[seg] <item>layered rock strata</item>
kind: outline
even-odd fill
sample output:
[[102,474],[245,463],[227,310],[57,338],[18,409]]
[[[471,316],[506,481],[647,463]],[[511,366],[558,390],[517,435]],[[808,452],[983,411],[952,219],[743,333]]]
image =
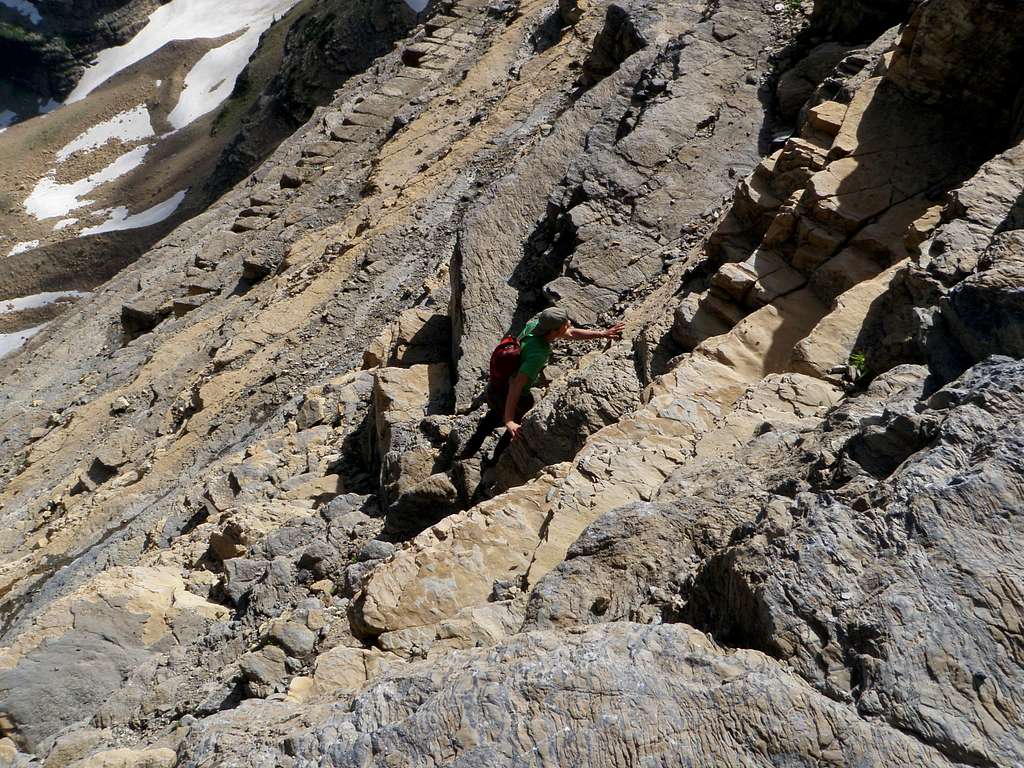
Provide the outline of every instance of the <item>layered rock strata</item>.
[[[1001,32],[1022,21],[1014,5],[944,0],[923,5],[818,3],[808,28],[782,56],[798,16],[744,0],[715,4],[509,4],[462,0],[435,12],[398,50],[349,82],[251,177],[67,314],[3,369],[0,704],[3,754],[15,765],[80,765],[1012,765],[1024,759],[1020,697],[1023,564],[1016,550],[1022,482],[1021,248],[1023,179],[1014,76],[1024,43]],[[625,321],[624,340],[558,350],[519,440],[493,465],[460,454],[476,424],[489,345],[553,298],[585,324]],[[972,90],[956,67],[972,73],[985,38],[991,77]],[[810,59],[789,79],[772,64]]]

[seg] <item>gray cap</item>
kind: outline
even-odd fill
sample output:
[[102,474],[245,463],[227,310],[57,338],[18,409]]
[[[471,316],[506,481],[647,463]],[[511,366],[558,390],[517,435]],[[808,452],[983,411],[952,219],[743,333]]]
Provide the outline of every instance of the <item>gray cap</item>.
[[569,319],[568,313],[557,305],[544,310],[535,316],[537,324],[532,332],[536,335],[542,335],[561,328]]

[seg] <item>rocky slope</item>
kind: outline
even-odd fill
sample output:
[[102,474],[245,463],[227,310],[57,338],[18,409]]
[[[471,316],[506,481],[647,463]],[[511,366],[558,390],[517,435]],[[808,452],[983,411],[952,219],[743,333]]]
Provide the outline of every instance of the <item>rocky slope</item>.
[[[819,0],[812,12],[749,0],[593,4],[459,0],[428,9],[429,20],[347,83],[252,175],[64,314],[17,355],[0,362],[0,630],[0,751],[8,764],[53,766],[576,765],[1014,765],[1024,762],[1021,517],[1024,488],[1024,156],[1021,9],[1015,2]],[[456,457],[478,420],[487,354],[500,334],[556,299],[583,325],[625,321],[623,341],[560,347],[519,441],[492,468]]]
[[[17,45],[4,46],[0,101],[0,298],[8,302],[0,312],[0,357],[8,353],[79,297],[121,270],[181,222],[203,210],[256,166],[347,79],[364,71],[414,25],[417,16],[405,3],[373,0],[352,3],[266,0],[257,3],[172,0],[166,3],[124,3],[114,8],[53,3],[0,5],[0,12],[20,22],[2,27],[15,37],[52,48],[55,40],[78,51],[66,66],[47,55],[38,61]],[[41,67],[60,84],[41,115],[6,127],[9,120],[36,112],[22,109],[17,91],[37,86],[32,67]]]

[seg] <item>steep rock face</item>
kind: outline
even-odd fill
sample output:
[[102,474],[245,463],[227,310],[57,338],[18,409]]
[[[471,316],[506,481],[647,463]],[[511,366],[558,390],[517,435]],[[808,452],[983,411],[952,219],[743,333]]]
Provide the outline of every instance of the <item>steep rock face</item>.
[[[577,323],[591,324],[606,316],[620,300],[656,278],[727,198],[736,177],[745,174],[756,162],[757,138],[763,117],[758,99],[759,51],[768,35],[767,17],[757,3],[725,3],[712,21],[701,22],[700,5],[665,6],[656,14],[641,7],[634,10],[641,38],[653,41],[673,27],[687,29],[667,45],[645,45],[625,66],[588,91],[558,122],[550,139],[497,187],[494,197],[470,217],[461,235],[453,277],[453,339],[459,366],[457,390],[459,406],[470,403],[495,338],[542,306],[541,292],[565,306]],[[579,147],[591,148],[573,162]],[[507,273],[512,280],[494,279]]]
[[[189,592],[176,570],[151,568],[109,569],[86,590],[54,602],[36,619],[34,631],[21,634],[15,644],[4,649],[0,686],[6,693],[4,707],[8,720],[23,724],[20,733],[31,750],[46,736],[81,717],[78,709],[84,701],[102,701],[137,669],[155,665],[160,648],[179,646],[208,633],[211,624],[228,618],[228,608],[208,602]],[[61,669],[59,677],[51,674],[53,668]]]
[[[1020,562],[1012,547],[1021,489],[1022,378],[1019,357],[1019,149],[1005,139],[1016,118],[999,103],[955,88],[933,99],[935,78],[983,40],[955,34],[940,57],[929,14],[874,20],[890,29],[821,41],[847,53],[821,83],[825,65],[801,68],[795,134],[768,147],[777,126],[759,107],[772,96],[767,53],[797,16],[740,0],[715,5],[458,2],[436,13],[394,52],[351,80],[251,177],[3,364],[0,707],[1,753],[16,764],[83,765],[610,765],[1004,765],[1020,761]],[[487,353],[500,334],[557,294],[586,320],[624,320],[624,340],[559,349],[522,434],[496,465],[460,453],[483,409],[473,407]],[[1016,59],[1015,37],[995,35],[993,72]],[[818,11],[853,17],[869,6],[844,2]],[[74,648],[107,663],[79,664]],[[974,8],[949,3],[951,19]]]
[[[961,0],[947,0],[941,3],[929,3],[918,8],[910,20],[901,40],[900,55],[895,58],[892,74],[893,79],[918,96],[934,102],[954,101],[974,111],[981,131],[988,120],[1006,121],[1008,115],[1019,115],[1021,87],[1018,74],[1024,62],[1024,47],[1014,29],[1019,20],[1020,8],[1011,2],[974,3]],[[961,51],[955,64],[938,52],[951,48]],[[1000,52],[994,57],[989,55],[990,49]]]
[[859,42],[876,36],[890,26],[903,21],[912,5],[908,0],[851,0],[847,2],[831,2],[827,0],[815,0],[811,23],[824,33],[843,42]]
[[859,335],[874,370],[883,370],[899,359],[926,359],[945,380],[958,376],[969,364],[1001,351],[1019,355],[1020,309],[1012,297],[1019,272],[1019,259],[1016,244],[1022,224],[1020,197],[1024,192],[1021,174],[1024,146],[1018,144],[990,160],[965,184],[950,193],[941,210],[936,209],[933,218],[938,226],[933,235],[921,242],[914,258],[898,275]]
[[646,501],[611,510],[587,527],[567,551],[564,562],[539,581],[530,594],[524,627],[529,629],[622,621],[650,622],[672,614],[672,593],[677,593],[692,575],[693,566],[710,553],[725,545],[733,528],[744,519],[742,509],[733,513],[718,506],[687,499],[675,505],[656,506]]
[[[1017,462],[1021,445],[1020,414],[1024,405],[1020,362],[994,357],[909,409],[887,410],[877,422],[854,435],[833,473],[840,480],[829,495],[800,494],[752,530],[747,541],[723,550],[708,562],[695,582],[689,617],[724,640],[764,649],[791,662],[801,675],[835,696],[851,699],[862,714],[877,716],[935,746],[953,760],[986,765],[1013,764],[1021,759],[1020,648],[1010,629],[1019,623],[1022,612],[1019,577],[1024,565],[1013,543],[1020,525],[1018,501],[1023,490]],[[909,453],[890,477],[874,479],[880,453],[891,463],[901,462],[893,447]]]

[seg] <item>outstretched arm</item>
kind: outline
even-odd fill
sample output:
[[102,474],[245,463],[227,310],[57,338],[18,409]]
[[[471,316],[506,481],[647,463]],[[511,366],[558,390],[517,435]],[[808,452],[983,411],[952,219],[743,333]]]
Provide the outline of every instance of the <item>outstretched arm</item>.
[[504,421],[506,427],[511,434],[514,440],[518,437],[520,426],[515,420],[516,410],[523,390],[528,380],[527,375],[518,372],[510,381],[508,393],[505,404]]
[[623,323],[617,323],[609,328],[601,330],[589,330],[570,327],[565,334],[565,338],[572,340],[582,340],[608,338],[613,338],[617,339],[621,338],[624,327]]

